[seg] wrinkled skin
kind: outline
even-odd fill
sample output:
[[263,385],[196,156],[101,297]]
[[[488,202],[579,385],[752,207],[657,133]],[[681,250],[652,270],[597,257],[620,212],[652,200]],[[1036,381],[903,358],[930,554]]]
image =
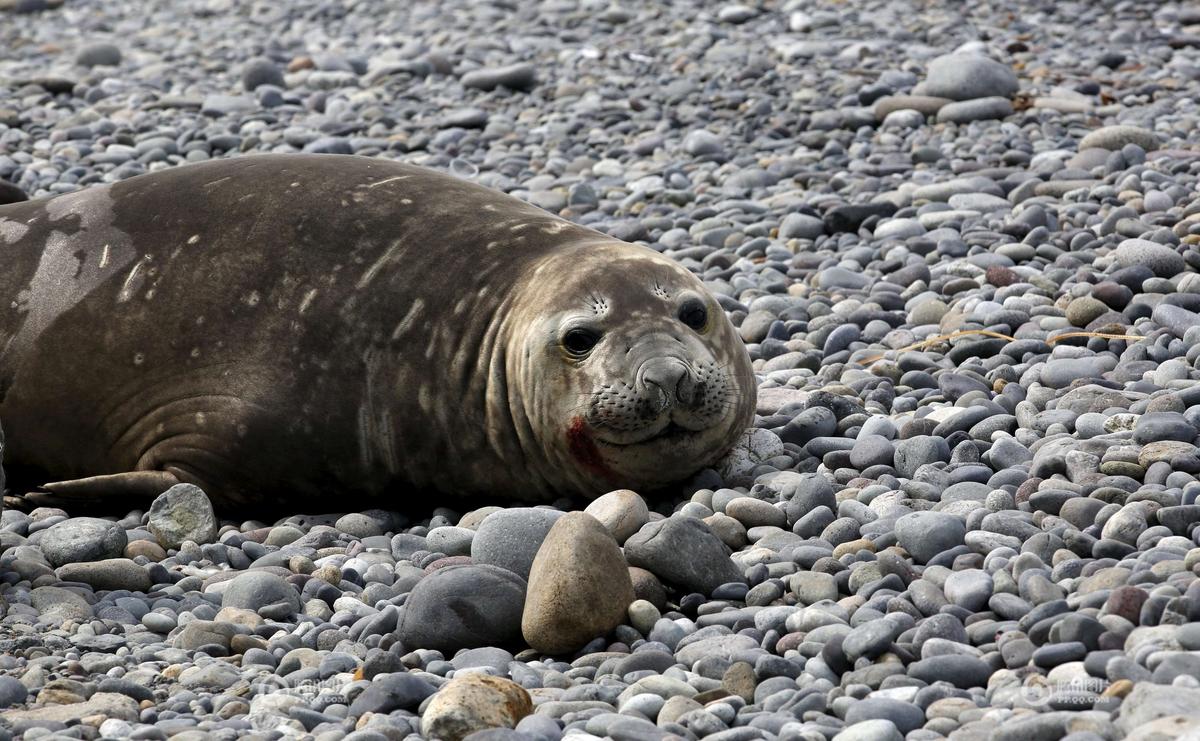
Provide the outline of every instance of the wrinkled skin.
[[[752,420],[755,389],[745,349],[717,305],[693,275],[649,249],[615,241],[510,197],[446,175],[381,159],[324,155],[262,155],[174,168],[55,198],[0,207],[0,415],[8,440],[6,461],[25,484],[47,484],[53,495],[95,501],[118,491],[152,495],[174,480],[196,483],[221,507],[324,501],[331,493],[397,509],[431,505],[427,492],[505,500],[548,501],[562,495],[591,497],[619,487],[648,489],[683,478],[718,458]],[[564,332],[582,322],[598,335],[585,358],[564,354]]]

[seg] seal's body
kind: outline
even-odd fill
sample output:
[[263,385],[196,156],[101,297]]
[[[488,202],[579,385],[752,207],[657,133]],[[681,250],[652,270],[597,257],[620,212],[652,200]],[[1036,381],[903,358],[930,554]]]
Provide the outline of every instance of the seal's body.
[[716,303],[694,276],[651,250],[613,240],[505,195],[436,172],[379,159],[322,155],[261,155],[179,167],[58,197],[0,207],[0,416],[7,434],[6,462],[44,472],[47,490],[63,496],[101,496],[114,490],[156,492],[176,481],[196,483],[225,506],[344,495],[376,496],[380,505],[402,508],[409,492],[430,491],[538,502],[565,495],[593,496],[619,487],[652,488],[683,478],[724,454],[752,419],[754,384],[746,351]]

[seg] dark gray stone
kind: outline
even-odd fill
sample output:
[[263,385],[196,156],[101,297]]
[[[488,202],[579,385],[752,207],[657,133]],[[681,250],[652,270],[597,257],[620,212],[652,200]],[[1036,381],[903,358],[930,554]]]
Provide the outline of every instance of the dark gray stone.
[[122,556],[128,538],[123,527],[112,521],[90,517],[78,517],[68,519],[53,525],[43,531],[38,541],[40,547],[48,562],[56,567],[70,563],[94,561]]
[[424,700],[436,692],[436,688],[425,680],[407,672],[378,675],[354,700],[349,709],[349,716],[360,717],[367,713],[388,713],[394,710],[416,711]]
[[729,548],[701,521],[690,517],[674,516],[647,524],[627,540],[624,547],[625,555],[631,565],[647,569],[664,581],[690,591],[708,594],[722,584],[733,582],[745,583],[745,578],[738,566],[729,558]]
[[440,568],[418,582],[408,597],[398,629],[399,638],[408,649],[425,648],[451,652],[464,648],[510,645],[520,639],[526,587],[526,580],[510,571],[490,564],[464,564]]
[[292,613],[298,612],[300,608],[299,596],[295,588],[282,577],[270,572],[261,570],[252,570],[241,574],[231,580],[222,595],[222,606],[245,609],[256,612],[265,608],[276,606],[287,609]]
[[517,507],[504,509],[490,514],[482,520],[470,544],[470,555],[475,562],[494,565],[515,573],[523,579],[527,579],[535,556],[550,529],[564,513],[560,511],[545,508]]
[[962,520],[955,516],[946,513],[929,511],[921,511],[904,515],[896,521],[895,530],[898,541],[913,557],[919,563],[926,563],[942,552],[963,544],[966,532],[966,527]]

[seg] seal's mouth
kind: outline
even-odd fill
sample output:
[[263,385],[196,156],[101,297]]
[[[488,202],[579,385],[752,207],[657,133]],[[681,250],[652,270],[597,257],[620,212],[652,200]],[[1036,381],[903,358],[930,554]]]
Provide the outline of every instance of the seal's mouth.
[[669,421],[664,427],[640,438],[618,442],[605,439],[599,435],[596,436],[596,441],[608,447],[623,448],[652,444],[664,444],[669,445],[687,442],[695,438],[703,430],[692,430],[682,426],[673,421]]

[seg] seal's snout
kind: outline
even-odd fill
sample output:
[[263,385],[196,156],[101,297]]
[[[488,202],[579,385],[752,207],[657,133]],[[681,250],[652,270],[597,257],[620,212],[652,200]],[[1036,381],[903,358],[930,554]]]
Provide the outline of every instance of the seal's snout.
[[674,358],[657,358],[645,363],[640,374],[642,384],[647,394],[659,400],[659,412],[673,406],[690,407],[694,405],[701,389],[690,366],[681,360]]

